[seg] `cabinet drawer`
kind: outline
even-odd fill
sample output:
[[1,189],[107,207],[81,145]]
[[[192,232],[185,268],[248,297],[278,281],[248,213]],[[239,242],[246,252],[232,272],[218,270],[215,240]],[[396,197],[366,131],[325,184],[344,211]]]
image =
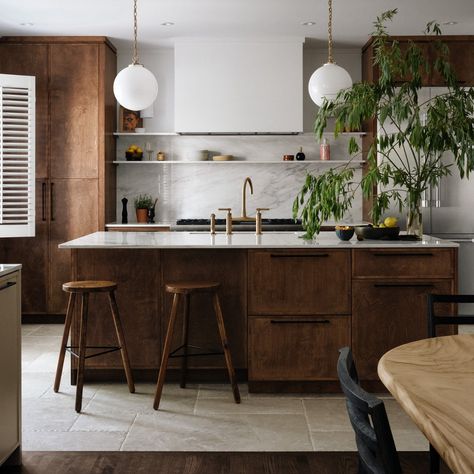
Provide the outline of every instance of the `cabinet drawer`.
[[262,251],[249,251],[248,304],[250,314],[265,314],[269,315],[282,314],[344,314],[350,313],[350,252],[346,250],[338,250],[314,249],[316,250]]
[[421,278],[450,278],[454,276],[454,249],[447,248],[443,249],[422,248],[412,249],[362,249],[353,251],[353,277],[373,277],[404,278],[408,277]]
[[[353,284],[352,345],[355,360],[360,378],[366,380],[378,380],[377,371],[377,364],[382,355],[391,349],[400,345],[427,337],[427,293],[440,293],[449,294],[454,291],[451,280],[432,281],[418,280],[413,281],[393,280],[355,280]],[[444,327],[449,332],[454,332],[456,328]]]
[[337,376],[336,366],[338,357],[338,349],[350,344],[350,323],[349,316],[328,316],[324,315],[316,317],[303,316],[298,318],[292,317],[249,317],[249,338],[248,342],[249,352],[249,381],[293,381],[336,380]]

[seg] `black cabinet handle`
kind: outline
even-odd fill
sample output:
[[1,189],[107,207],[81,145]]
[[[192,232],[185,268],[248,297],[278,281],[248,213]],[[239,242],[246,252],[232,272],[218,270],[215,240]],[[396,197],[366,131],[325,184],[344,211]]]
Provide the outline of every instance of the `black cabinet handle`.
[[46,215],[45,211],[46,201],[46,184],[44,181],[42,184],[42,221],[46,221]]
[[272,258],[297,258],[318,257],[327,257],[330,255],[327,253],[303,253],[299,254],[287,253],[271,253],[270,256]]
[[50,207],[51,221],[53,221],[55,220],[54,213],[54,183],[51,183],[50,186]]
[[373,286],[379,288],[389,288],[398,287],[402,288],[405,287],[409,288],[413,287],[414,288],[418,287],[425,288],[433,288],[435,284],[425,283],[377,283]]
[[7,282],[7,283],[1,286],[0,287],[0,291],[7,289],[17,284],[15,283],[17,282]]
[[414,256],[419,257],[428,257],[433,256],[433,252],[399,252],[395,253],[381,252],[372,252],[372,256],[373,255],[377,257],[394,257],[405,256],[410,257]]
[[326,319],[324,320],[320,319],[316,320],[296,319],[281,319],[275,320],[271,319],[271,324],[330,324],[330,321]]

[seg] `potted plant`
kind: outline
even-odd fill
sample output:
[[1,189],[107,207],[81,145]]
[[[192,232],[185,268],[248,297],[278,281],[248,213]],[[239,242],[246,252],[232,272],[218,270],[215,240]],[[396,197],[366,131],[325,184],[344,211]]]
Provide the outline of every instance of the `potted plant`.
[[[378,80],[373,83],[362,82],[340,92],[332,102],[325,101],[317,114],[314,127],[315,136],[320,140],[330,118],[334,120],[336,137],[344,130],[361,130],[364,121],[378,119],[378,134],[366,152],[367,169],[361,180],[355,180],[351,161],[363,152],[354,138],[349,139],[348,151],[351,157],[348,163],[317,175],[308,174],[306,180],[293,205],[293,217],[301,216],[306,233],[304,237],[311,239],[320,231],[322,222],[332,218],[338,221],[351,206],[356,192],[361,189],[365,198],[373,199],[371,215],[374,224],[378,224],[383,213],[394,203],[407,211],[407,233],[421,238],[422,230],[420,202],[423,194],[430,186],[437,185],[442,177],[457,171],[461,178],[467,177],[474,168],[474,89],[463,89],[457,82],[449,61],[449,50],[440,40],[435,41],[438,56],[433,65],[428,62],[419,46],[412,42],[403,51],[398,42],[389,38],[385,24],[396,14],[397,9],[383,13],[375,22],[374,61],[379,70]],[[420,100],[423,75],[433,70],[441,75],[446,84],[446,92],[427,100]],[[433,21],[426,26],[425,34],[441,34],[439,26]]]
[[137,223],[147,223],[148,216],[148,212],[149,208],[153,207],[153,198],[148,194],[141,194],[135,198],[134,203],[136,211]]

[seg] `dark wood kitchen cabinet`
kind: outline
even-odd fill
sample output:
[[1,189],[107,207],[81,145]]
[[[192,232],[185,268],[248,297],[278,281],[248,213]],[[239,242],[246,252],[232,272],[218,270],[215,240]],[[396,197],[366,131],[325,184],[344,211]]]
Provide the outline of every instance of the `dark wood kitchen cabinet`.
[[116,129],[116,104],[112,88],[116,70],[116,50],[105,37],[2,37],[0,41],[0,73],[32,75],[36,77],[36,237],[21,239],[1,239],[0,244],[0,260],[6,263],[23,263],[23,313],[36,315],[65,314],[66,298],[61,289],[61,284],[71,278],[71,255],[69,250],[58,250],[57,244],[99,230],[104,230],[106,222],[115,220],[115,168],[112,163],[115,158],[115,144],[113,133]]
[[[392,36],[389,40],[398,41],[403,51],[407,49],[411,40],[421,48],[424,56],[429,63],[432,70],[439,53],[436,44],[439,39],[449,47],[449,59],[458,80],[461,85],[466,86],[474,86],[474,36],[470,35],[464,35],[462,36]],[[378,79],[378,69],[373,60],[374,54],[373,41],[373,37],[362,47],[362,70],[363,80],[373,82]],[[438,72],[431,70],[429,74],[422,74],[422,85],[429,87],[442,87],[446,86],[445,82]],[[407,78],[399,78],[402,81]]]
[[344,250],[316,249],[310,251],[300,250],[276,250],[249,251],[249,280],[248,284],[249,306],[249,314],[259,315],[296,314],[350,314],[350,253]]
[[338,348],[350,344],[351,278],[351,255],[349,251],[328,249],[294,250],[274,249],[248,252],[249,267],[248,274],[248,339],[249,385],[252,391],[262,382],[275,382],[281,386],[289,381],[314,382],[335,382],[337,378],[336,367]]
[[380,249],[366,250],[353,250],[352,309],[352,347],[360,379],[367,381],[378,381],[377,365],[380,358],[385,352],[399,345],[428,337],[427,330],[427,293],[443,293],[450,294],[456,292],[456,258],[455,249],[438,249],[404,250]]

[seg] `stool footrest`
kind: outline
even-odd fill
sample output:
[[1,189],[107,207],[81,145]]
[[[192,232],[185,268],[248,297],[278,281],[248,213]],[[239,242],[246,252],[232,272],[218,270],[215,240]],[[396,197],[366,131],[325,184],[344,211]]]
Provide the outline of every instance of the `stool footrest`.
[[[86,346],[86,350],[89,349],[104,349],[106,350],[100,352],[84,356],[86,360],[87,359],[95,357],[109,353],[121,350],[121,346]],[[77,349],[80,347],[76,346],[66,346],[66,350],[72,355],[77,358],[79,358],[79,355],[72,349]]]
[[[183,344],[174,350],[169,354],[169,358],[195,357],[201,356],[224,355],[224,352],[222,351],[213,350],[192,345],[187,345],[187,346]],[[187,347],[189,349],[193,349],[201,351],[205,351],[203,352],[194,353],[180,354],[176,353]]]

